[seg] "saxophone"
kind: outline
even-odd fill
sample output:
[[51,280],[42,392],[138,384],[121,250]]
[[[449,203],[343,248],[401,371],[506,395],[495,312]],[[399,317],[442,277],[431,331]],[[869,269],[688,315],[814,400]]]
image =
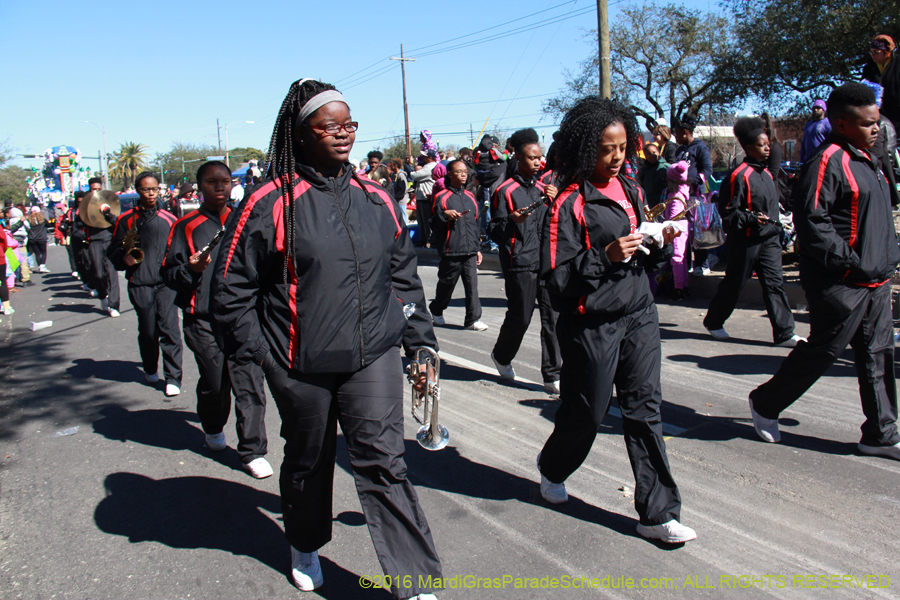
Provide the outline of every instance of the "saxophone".
[[131,256],[135,261],[135,265],[140,264],[144,258],[144,252],[137,246],[138,238],[137,218],[135,218],[134,222],[123,240],[123,246],[126,252],[126,256]]

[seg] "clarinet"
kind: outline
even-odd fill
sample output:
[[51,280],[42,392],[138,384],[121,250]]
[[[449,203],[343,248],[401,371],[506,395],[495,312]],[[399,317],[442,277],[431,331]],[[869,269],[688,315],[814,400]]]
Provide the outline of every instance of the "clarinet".
[[773,220],[763,213],[759,211],[755,211],[740,209],[742,213],[743,212],[749,214],[751,218],[758,222],[758,218],[763,215],[769,219],[765,222],[768,224],[772,224],[779,229],[784,229],[784,225],[778,220]]
[[198,254],[198,257],[202,259],[208,257],[212,251],[221,240],[224,236],[225,230],[224,228],[218,231],[206,246],[201,249]]
[[552,202],[550,198],[542,194],[541,199],[531,204],[524,209],[521,214],[525,216],[529,215],[538,208],[543,205],[550,205]]

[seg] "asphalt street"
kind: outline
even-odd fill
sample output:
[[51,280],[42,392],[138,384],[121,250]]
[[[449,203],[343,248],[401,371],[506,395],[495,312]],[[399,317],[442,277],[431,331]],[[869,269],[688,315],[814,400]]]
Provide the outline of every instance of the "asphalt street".
[[[443,563],[446,590],[437,593],[441,600],[469,599],[626,598],[900,598],[900,463],[856,453],[862,417],[851,350],[781,419],[782,444],[759,442],[748,415],[747,393],[773,373],[789,350],[772,347],[770,325],[759,305],[740,307],[726,325],[732,341],[714,342],[701,325],[707,299],[659,305],[663,360],[663,412],[669,459],[683,498],[682,522],[697,530],[699,539],[679,547],[650,542],[635,535],[634,483],[616,410],[607,416],[585,465],[567,481],[570,502],[554,507],[541,499],[534,459],[551,430],[558,401],[542,392],[537,314],[514,363],[520,382],[501,383],[489,356],[504,315],[505,297],[500,273],[482,270],[478,281],[488,332],[464,331],[461,282],[438,334],[443,358],[440,422],[450,430],[450,446],[438,452],[426,452],[413,440],[417,426],[407,418],[407,462]],[[136,319],[124,292],[120,319],[109,318],[68,273],[64,249],[49,248],[51,275],[33,275],[37,284],[12,295],[16,313],[0,325],[0,598],[128,599],[388,599],[379,570],[342,447],[335,476],[333,541],[320,551],[326,585],[314,593],[301,594],[289,584],[289,550],[282,533],[277,476],[257,482],[240,469],[232,418],[225,430],[230,448],[218,454],[206,450],[194,409],[197,372],[192,355],[185,351],[183,394],[165,403],[161,385],[144,382],[136,342]],[[270,461],[277,470],[282,456],[278,412],[271,401],[266,419]],[[424,259],[419,267],[428,297],[435,293],[436,261]],[[807,314],[796,314],[798,334],[808,332]],[[31,322],[53,321],[49,328],[31,332]]]

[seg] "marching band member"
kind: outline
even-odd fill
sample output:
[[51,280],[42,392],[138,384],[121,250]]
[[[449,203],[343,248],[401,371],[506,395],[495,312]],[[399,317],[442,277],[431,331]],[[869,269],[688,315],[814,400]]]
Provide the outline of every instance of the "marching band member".
[[[134,181],[139,196],[138,206],[120,215],[114,228],[108,256],[117,270],[125,270],[128,283],[128,295],[137,315],[139,332],[138,341],[146,381],[154,383],[160,380],[157,372],[160,349],[163,355],[163,366],[167,397],[179,395],[182,375],[182,349],[174,292],[163,283],[160,271],[166,251],[170,230],[176,219],[174,215],[158,207],[159,181],[152,172],[141,172]],[[133,245],[144,253],[140,262],[124,245],[126,237],[132,230],[137,234]]]
[[862,83],[849,83],[834,89],[828,100],[828,117],[832,125],[832,134],[803,165],[793,213],[799,241],[801,283],[807,296],[810,320],[810,336],[794,348],[773,377],[750,393],[750,407],[756,433],[766,442],[780,442],[778,416],[809,389],[850,344],[854,351],[862,408],[866,419],[861,428],[860,453],[900,459],[900,436],[897,429],[897,399],[894,366],[894,347],[890,279],[900,261],[887,181],[869,151],[879,132],[879,111],[873,91]]
[[511,364],[518,351],[532,318],[536,300],[538,304],[541,321],[541,370],[545,392],[557,395],[561,360],[556,334],[557,313],[553,309],[546,289],[539,280],[541,227],[548,209],[542,204],[529,213],[525,210],[545,196],[551,200],[557,196],[556,187],[536,180],[541,167],[542,152],[537,132],[532,128],[515,132],[508,141],[514,148],[516,172],[498,187],[493,197],[488,235],[498,244],[507,300],[507,311],[492,353],[492,359],[502,378],[511,380],[515,379],[515,372]]
[[[89,251],[88,271],[89,279],[88,284],[93,288],[91,295],[97,297],[101,300],[101,309],[112,317],[119,317],[120,293],[118,276],[116,269],[108,258],[112,235],[112,227],[98,228],[85,225],[86,235]],[[90,191],[95,192],[102,190],[102,178],[96,177],[88,180]]]
[[331,539],[333,483],[338,423],[343,431],[360,501],[384,573],[411,575],[411,588],[391,587],[396,598],[435,598],[417,585],[421,576],[441,577],[441,564],[404,460],[402,371],[399,348],[438,347],[416,269],[416,253],[394,201],[379,184],[354,175],[348,160],[358,128],[342,95],[329,85],[305,78],[292,84],[279,112],[270,145],[265,179],[243,202],[229,223],[216,265],[212,291],[212,317],[237,350],[237,359],[252,359],[261,364],[280,413],[285,444],[280,484],[286,538],[291,546],[292,579],[299,590],[311,591],[324,583],[317,551]]
[[183,310],[184,341],[194,354],[200,375],[197,387],[197,413],[210,450],[219,451],[226,448],[224,429],[230,414],[232,388],[235,394],[236,429],[239,441],[237,449],[244,469],[257,479],[271,476],[274,472],[264,457],[267,451],[267,440],[265,428],[265,394],[262,369],[251,361],[237,361],[220,347],[212,328],[210,314],[211,250],[201,253],[222,230],[230,212],[231,170],[221,161],[204,162],[196,173],[203,201],[199,209],[178,220],[172,228],[162,269],[163,281],[176,292],[175,304]]
[[584,462],[609,407],[614,385],[621,410],[626,447],[635,477],[634,505],[640,517],[638,534],[672,544],[696,539],[694,530],[679,523],[681,498],[668,464],[662,430],[660,373],[661,355],[658,316],[646,273],[671,256],[671,241],[680,233],[670,225],[662,230],[663,248],[642,246],[642,235],[634,232],[645,218],[642,189],[621,172],[627,157],[637,149],[640,139],[634,115],[618,102],[590,96],[577,103],[563,119],[560,130],[557,168],[562,191],[554,202],[544,226],[541,266],[553,307],[559,312],[557,331],[562,357],[560,406],[556,414],[554,430],[538,456],[542,496],[552,504],[569,500],[563,482]]
[[756,117],[743,117],[736,121],[733,130],[746,155],[741,165],[727,173],[723,181],[719,205],[726,234],[727,271],[711,301],[703,324],[714,339],[725,340],[729,338],[723,324],[731,316],[743,287],[755,271],[758,275],[776,346],[795,347],[803,338],[794,334],[794,320],[784,287],[780,238],[779,219],[779,195],[777,185],[767,168],[770,146],[763,119]]

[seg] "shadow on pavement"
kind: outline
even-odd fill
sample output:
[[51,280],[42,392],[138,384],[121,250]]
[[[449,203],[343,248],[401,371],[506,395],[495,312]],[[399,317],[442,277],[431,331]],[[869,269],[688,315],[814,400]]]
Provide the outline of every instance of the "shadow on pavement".
[[70,377],[78,379],[89,378],[95,378],[122,383],[139,382],[145,381],[141,363],[136,361],[112,360],[99,361],[89,358],[73,359],[73,366],[69,367],[66,371]]
[[199,425],[199,420],[195,413],[176,409],[154,409],[130,411],[118,405],[108,405],[98,411],[103,416],[93,423],[94,431],[108,439],[123,442],[130,441],[144,445],[177,451],[187,450],[206,457],[234,470],[243,470],[236,448],[229,447],[224,450],[216,452],[210,451],[206,446],[203,432]]

